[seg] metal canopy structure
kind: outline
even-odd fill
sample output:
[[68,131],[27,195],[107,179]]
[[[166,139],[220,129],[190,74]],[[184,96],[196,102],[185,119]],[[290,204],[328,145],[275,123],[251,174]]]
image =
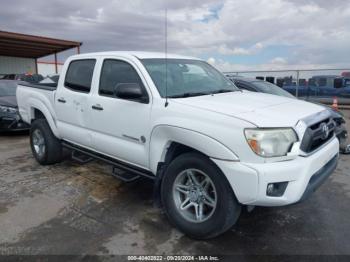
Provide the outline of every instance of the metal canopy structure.
[[4,31],[0,31],[0,55],[13,57],[32,58],[36,60],[41,57],[51,55],[55,55],[56,74],[57,72],[57,53],[74,48],[76,48],[78,53],[80,53],[80,47],[82,44],[82,42],[71,41],[38,36],[8,32]]
[[0,31],[0,55],[17,57],[34,58],[38,58],[46,56],[67,50],[73,48],[78,48],[83,44],[80,42],[70,41],[30,35],[16,33],[3,31]]

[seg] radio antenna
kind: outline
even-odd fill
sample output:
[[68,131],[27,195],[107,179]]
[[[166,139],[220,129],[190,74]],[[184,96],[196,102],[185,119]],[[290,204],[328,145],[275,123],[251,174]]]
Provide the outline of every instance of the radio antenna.
[[168,1],[164,0],[165,6],[165,22],[164,26],[165,26],[164,30],[165,34],[165,95],[166,99],[165,103],[165,107],[167,107],[169,103],[168,102],[168,45],[167,41],[168,33],[167,29],[168,25],[167,16],[168,11],[167,8],[167,2]]

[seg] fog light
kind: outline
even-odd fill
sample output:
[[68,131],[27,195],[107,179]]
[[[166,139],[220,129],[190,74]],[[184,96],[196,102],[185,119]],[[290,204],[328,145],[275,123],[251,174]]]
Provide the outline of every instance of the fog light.
[[267,185],[267,189],[266,192],[267,196],[278,197],[282,196],[284,193],[288,184],[288,182],[280,182],[278,183],[271,183]]

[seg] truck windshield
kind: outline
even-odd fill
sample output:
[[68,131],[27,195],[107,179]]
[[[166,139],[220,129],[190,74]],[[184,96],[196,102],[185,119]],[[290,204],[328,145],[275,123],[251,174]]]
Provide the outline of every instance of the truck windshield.
[[178,98],[212,94],[237,91],[239,90],[232,82],[227,79],[218,71],[216,69],[205,62],[197,60],[183,59],[143,59],[141,61],[150,75],[160,94],[163,99],[166,95],[166,88],[167,90],[167,96],[171,98]]

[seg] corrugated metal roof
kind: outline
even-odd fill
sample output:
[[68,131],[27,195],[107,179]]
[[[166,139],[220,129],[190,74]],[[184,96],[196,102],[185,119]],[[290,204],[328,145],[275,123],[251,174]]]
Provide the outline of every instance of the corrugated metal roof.
[[34,58],[38,58],[42,57],[67,50],[73,48],[81,46],[82,44],[81,42],[71,41],[38,36],[22,34],[4,31],[0,31],[0,55],[7,56],[17,57]]

